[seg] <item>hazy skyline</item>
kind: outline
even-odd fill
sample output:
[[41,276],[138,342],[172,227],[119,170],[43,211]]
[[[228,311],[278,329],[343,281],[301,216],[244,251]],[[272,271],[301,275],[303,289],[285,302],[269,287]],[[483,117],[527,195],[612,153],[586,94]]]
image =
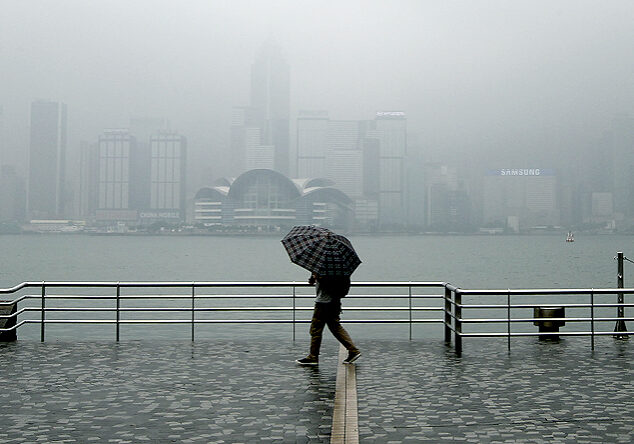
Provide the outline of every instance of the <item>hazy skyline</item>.
[[76,158],[80,140],[94,141],[105,127],[128,127],[130,117],[147,116],[169,119],[172,128],[187,136],[195,184],[200,168],[211,167],[214,176],[221,175],[213,157],[228,150],[231,107],[249,104],[250,70],[260,45],[272,38],[284,53],[291,68],[291,143],[295,142],[293,126],[299,109],[325,109],[333,119],[371,119],[377,110],[402,110],[408,114],[408,131],[419,134],[422,147],[431,153],[445,151],[509,157],[526,150],[572,149],[577,143],[590,143],[608,128],[615,114],[634,112],[634,3],[628,0],[600,1],[342,1],[188,1],[63,1],[5,0],[0,10],[0,103],[4,111],[5,146],[1,162],[17,164],[22,175],[26,173],[30,103],[38,98],[60,101],[68,105],[69,158]]

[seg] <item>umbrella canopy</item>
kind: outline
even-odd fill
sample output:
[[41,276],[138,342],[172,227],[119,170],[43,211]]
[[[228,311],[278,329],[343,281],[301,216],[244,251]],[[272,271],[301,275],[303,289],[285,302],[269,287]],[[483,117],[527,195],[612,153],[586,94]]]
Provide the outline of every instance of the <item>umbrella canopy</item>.
[[292,262],[304,268],[321,276],[348,276],[352,274],[361,262],[351,243],[348,239],[325,228],[314,226],[295,226],[281,241],[287,252]]

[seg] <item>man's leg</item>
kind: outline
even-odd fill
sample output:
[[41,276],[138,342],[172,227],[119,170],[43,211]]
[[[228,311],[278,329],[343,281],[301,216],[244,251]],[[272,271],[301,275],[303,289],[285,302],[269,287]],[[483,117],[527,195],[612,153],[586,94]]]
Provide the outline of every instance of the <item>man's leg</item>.
[[343,327],[340,322],[341,305],[340,301],[328,305],[327,313],[325,313],[325,321],[329,329],[333,335],[349,352],[358,353],[358,349],[353,342],[349,334]]
[[340,323],[338,314],[335,318],[328,321],[327,324],[334,337],[351,353],[358,353],[358,349],[353,342],[348,332],[343,327]]
[[320,307],[320,304],[316,304],[311,322],[310,329],[311,342],[310,345],[310,352],[308,357],[318,359],[323,334],[323,330],[326,322],[324,318],[324,312],[323,307]]

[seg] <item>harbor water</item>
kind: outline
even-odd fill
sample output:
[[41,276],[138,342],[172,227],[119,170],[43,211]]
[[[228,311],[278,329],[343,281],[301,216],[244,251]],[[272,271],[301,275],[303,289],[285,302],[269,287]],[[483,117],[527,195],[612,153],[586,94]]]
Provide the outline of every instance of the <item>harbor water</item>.
[[[94,236],[74,235],[5,235],[0,238],[3,253],[0,257],[0,287],[7,288],[24,281],[289,281],[305,282],[309,273],[290,262],[280,242],[281,236],[184,236],[172,235],[150,236]],[[445,281],[465,289],[548,288],[616,288],[616,262],[614,258],[617,251],[634,254],[634,237],[617,235],[580,235],[572,242],[566,242],[565,236],[549,235],[505,236],[350,236],[351,240],[363,262],[353,276],[353,281]],[[291,327],[287,325],[212,325],[197,326],[197,338],[289,334]],[[75,336],[111,339],[113,326],[75,325],[47,325],[47,339],[63,339]],[[190,333],[186,326],[124,326],[121,338],[170,337],[185,338]],[[352,334],[404,337],[407,326],[383,326],[351,325]],[[415,335],[442,337],[441,325],[416,325]],[[39,338],[39,326],[32,324],[19,329],[20,339]],[[625,287],[629,286],[629,270],[634,277],[634,269],[626,264]],[[350,298],[343,305],[351,308],[357,302]],[[247,302],[227,300],[221,303],[234,305]],[[307,327],[299,324],[297,331],[301,335]],[[169,302],[142,302],[154,306]],[[344,312],[343,319],[350,318],[352,312]],[[93,303],[108,307],[111,302]],[[305,319],[310,316],[307,311],[299,317]],[[310,307],[310,298],[301,305]],[[74,300],[65,304],[78,305]],[[310,295],[309,288],[303,294]],[[240,316],[255,316],[248,313]]]

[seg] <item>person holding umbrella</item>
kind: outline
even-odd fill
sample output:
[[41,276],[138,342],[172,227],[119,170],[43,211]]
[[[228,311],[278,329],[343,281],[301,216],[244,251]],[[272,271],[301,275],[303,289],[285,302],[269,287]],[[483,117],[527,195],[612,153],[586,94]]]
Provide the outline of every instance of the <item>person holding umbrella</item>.
[[350,276],[361,262],[348,239],[327,229],[314,226],[296,226],[282,239],[282,243],[290,257],[291,261],[311,271],[311,276],[308,282],[316,287],[316,296],[314,309],[310,327],[310,334],[311,338],[309,354],[304,358],[295,361],[301,365],[318,365],[320,349],[324,327],[327,325],[333,335],[348,351],[348,356],[343,362],[350,365],[362,355],[340,322],[341,304],[341,298],[346,296],[350,287]]

